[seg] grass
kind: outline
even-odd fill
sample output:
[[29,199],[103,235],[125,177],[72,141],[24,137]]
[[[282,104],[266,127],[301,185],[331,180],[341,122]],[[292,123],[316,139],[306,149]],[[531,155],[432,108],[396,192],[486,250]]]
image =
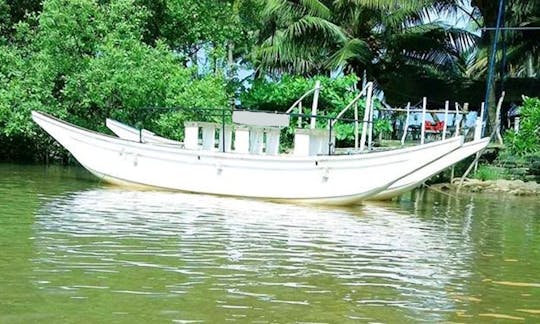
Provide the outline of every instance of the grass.
[[476,173],[474,174],[474,178],[479,179],[483,181],[490,180],[504,179],[506,175],[503,169],[502,168],[488,165],[480,165]]

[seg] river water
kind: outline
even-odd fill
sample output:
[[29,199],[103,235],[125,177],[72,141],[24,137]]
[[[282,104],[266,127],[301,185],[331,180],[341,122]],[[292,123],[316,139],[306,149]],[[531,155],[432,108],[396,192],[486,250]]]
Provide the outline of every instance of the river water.
[[352,208],[315,207],[159,191],[140,191],[110,186],[99,182],[79,168],[0,165],[0,323],[56,322],[69,323],[91,322],[256,323],[348,323],[457,322],[475,323],[494,320],[540,322],[540,203],[538,199],[500,196],[461,195],[452,197],[428,190],[412,192],[393,202],[369,203]]

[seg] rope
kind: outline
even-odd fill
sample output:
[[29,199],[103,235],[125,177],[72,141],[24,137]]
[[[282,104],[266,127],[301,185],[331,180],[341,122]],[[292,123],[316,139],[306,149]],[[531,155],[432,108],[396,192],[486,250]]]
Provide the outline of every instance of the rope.
[[[423,182],[423,186],[428,189],[447,196],[453,198],[457,199],[460,198],[459,195],[453,195],[447,192],[445,192],[441,190],[437,189],[432,186],[428,185],[424,183]],[[458,192],[457,192],[458,194],[460,193]]]

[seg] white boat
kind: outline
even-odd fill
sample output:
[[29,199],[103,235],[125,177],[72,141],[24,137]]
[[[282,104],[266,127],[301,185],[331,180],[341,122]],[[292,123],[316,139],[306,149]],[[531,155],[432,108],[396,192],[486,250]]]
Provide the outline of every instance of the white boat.
[[159,136],[152,132],[145,129],[140,130],[135,128],[119,122],[115,120],[106,118],[106,126],[116,135],[121,138],[146,143],[155,143],[172,144],[181,145],[182,143],[178,141],[173,140]]
[[105,181],[122,184],[141,185],[190,192],[277,200],[298,201],[321,204],[347,205],[356,203],[385,190],[395,182],[427,164],[436,160],[461,146],[463,137],[456,137],[442,141],[388,151],[348,155],[314,155],[306,156],[245,154],[181,148],[177,146],[134,142],[93,132],[68,123],[44,113],[32,111],[32,119],[62,145],[90,172]]
[[428,179],[447,168],[472,155],[484,149],[489,144],[490,138],[486,137],[481,139],[465,143],[460,147],[444,156],[428,164],[414,172],[400,179],[394,183],[385,190],[369,198],[369,200],[389,200],[421,185]]
[[[485,148],[489,143],[490,138],[486,137],[481,139],[468,142],[455,150],[428,164],[421,168],[393,183],[389,188],[367,199],[369,200],[389,200],[421,185],[428,179],[439,173],[445,169],[474,154]],[[139,141],[140,134],[137,129],[113,120],[107,118],[107,125],[117,136],[128,140]],[[143,138],[143,142],[152,143],[164,143],[171,144],[170,141],[180,145],[181,142],[172,141],[166,138],[160,137],[151,132],[145,131],[148,133],[142,133]]]

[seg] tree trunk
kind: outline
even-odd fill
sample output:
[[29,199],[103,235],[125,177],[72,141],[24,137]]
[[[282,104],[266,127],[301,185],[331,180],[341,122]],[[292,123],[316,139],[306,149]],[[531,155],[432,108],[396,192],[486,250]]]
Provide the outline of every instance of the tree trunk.
[[494,73],[492,77],[491,83],[492,85],[488,94],[488,99],[489,103],[488,110],[488,123],[486,126],[486,134],[488,134],[492,132],[493,128],[496,124],[496,108],[497,104],[496,87],[496,78]]
[[[490,75],[489,71],[490,65],[490,60],[492,53],[492,43],[494,40],[495,34],[489,31],[486,31],[485,42],[485,46],[487,46],[488,67],[486,76],[486,80],[487,102],[485,103],[486,107],[486,112],[488,116],[486,128],[486,134],[490,133],[496,121],[496,108],[497,104],[496,95],[496,78],[497,74],[495,70]],[[497,66],[496,62],[493,62],[494,68]],[[495,58],[496,61],[496,55]]]
[[[496,73],[492,73],[491,78],[489,74],[489,59],[491,58],[493,41],[495,37],[495,32],[486,30],[482,36],[480,44],[487,49],[488,65],[488,72],[486,75],[486,88],[489,83],[491,85],[490,90],[486,89],[487,93],[486,111],[488,115],[486,131],[490,132],[496,118],[496,90],[495,77]],[[479,9],[484,22],[485,26],[491,27],[496,25],[498,13],[499,1],[493,0],[474,0],[470,3]]]

